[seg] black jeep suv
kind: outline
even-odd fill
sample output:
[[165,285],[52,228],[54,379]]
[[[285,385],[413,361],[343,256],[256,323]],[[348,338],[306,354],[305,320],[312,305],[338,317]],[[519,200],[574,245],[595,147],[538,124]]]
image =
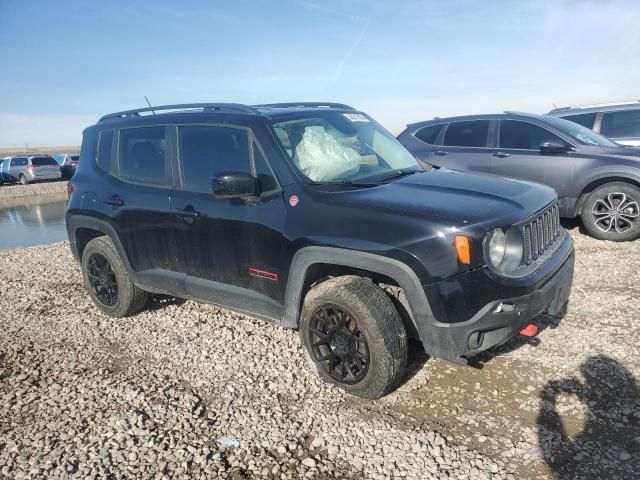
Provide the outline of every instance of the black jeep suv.
[[640,149],[623,147],[585,127],[564,119],[532,114],[507,112],[503,114],[478,115],[435,119],[410,125],[398,138],[420,160],[443,167],[469,171],[487,172],[546,184],[554,187],[559,196],[560,216],[565,217],[580,217],[586,230],[595,238],[616,241],[630,241],[640,237]]
[[297,103],[250,106],[231,104],[188,104],[136,110],[108,115],[84,131],[79,170],[70,182],[67,228],[73,254],[81,263],[86,288],[99,309],[114,317],[130,316],[145,307],[148,291],[220,305],[298,330],[308,360],[321,377],[356,395],[375,399],[393,389],[404,376],[409,335],[420,339],[427,353],[459,363],[520,333],[538,313],[561,311],[567,300],[572,280],[574,257],[572,241],[560,224],[556,195],[550,187],[488,175],[455,172],[444,168],[421,169],[414,158],[396,139],[366,114],[340,104]]

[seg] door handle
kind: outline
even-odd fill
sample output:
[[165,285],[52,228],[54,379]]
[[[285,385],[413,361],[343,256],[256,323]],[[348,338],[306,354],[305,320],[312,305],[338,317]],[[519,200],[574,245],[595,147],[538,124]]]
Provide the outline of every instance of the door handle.
[[511,154],[510,153],[502,152],[495,152],[497,153],[493,153],[492,156],[500,158],[505,158],[511,156]]
[[434,155],[440,156],[444,156],[448,155],[448,152],[440,150],[434,152]]
[[105,200],[104,199],[104,203],[108,205],[120,207],[125,205],[125,202],[116,194],[113,195],[113,196]]
[[196,211],[191,205],[187,205],[184,209],[176,211],[176,213],[179,217],[183,218],[184,221],[188,223],[192,223],[200,216],[200,212]]

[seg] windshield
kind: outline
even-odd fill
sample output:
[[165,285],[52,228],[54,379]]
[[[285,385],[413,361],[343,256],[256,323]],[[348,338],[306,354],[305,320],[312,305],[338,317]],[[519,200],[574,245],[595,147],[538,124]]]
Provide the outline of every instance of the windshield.
[[552,117],[548,117],[546,121],[560,131],[574,139],[581,144],[604,147],[618,147],[619,145],[614,142],[590,129],[576,123],[560,118]]
[[305,116],[272,124],[277,137],[295,167],[308,179],[315,183],[356,182],[360,180],[374,181],[386,179],[406,170],[419,171],[419,166],[416,160],[394,137],[378,124],[362,113],[329,111],[325,112],[314,111]]

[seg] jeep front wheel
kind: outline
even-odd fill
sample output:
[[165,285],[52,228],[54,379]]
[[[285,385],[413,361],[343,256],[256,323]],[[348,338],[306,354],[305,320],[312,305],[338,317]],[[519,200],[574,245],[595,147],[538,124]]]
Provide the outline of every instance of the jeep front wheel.
[[121,259],[110,238],[105,236],[92,239],[86,246],[82,256],[82,269],[85,286],[97,307],[106,314],[113,317],[124,317],[133,315],[143,309],[147,302],[148,294],[133,284]]
[[610,183],[597,188],[586,197],[582,210],[581,217],[585,228],[594,238],[613,241],[629,241],[640,237],[640,189],[631,184],[623,183]]
[[367,279],[355,276],[343,276],[326,281],[312,288],[306,296],[300,320],[300,336],[308,362],[321,378],[340,387],[352,395],[372,399],[379,398],[396,388],[404,376],[407,356],[407,336],[400,316],[383,290]]

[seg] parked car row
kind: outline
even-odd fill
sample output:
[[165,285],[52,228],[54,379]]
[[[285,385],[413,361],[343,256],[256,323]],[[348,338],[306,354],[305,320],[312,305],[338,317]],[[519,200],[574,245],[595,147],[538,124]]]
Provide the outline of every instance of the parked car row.
[[510,112],[497,114],[442,118],[411,124],[397,137],[419,160],[426,164],[466,171],[489,173],[547,184],[555,189],[559,196],[560,216],[567,218],[580,217],[585,228],[595,238],[616,241],[628,241],[640,237],[640,148],[625,147],[577,123],[552,116]]
[[75,173],[79,159],[79,155],[75,154],[65,154],[52,156],[39,154],[41,155],[25,155],[5,157],[0,159],[0,184],[9,184],[18,182],[24,185],[32,182],[65,179],[70,179]]

